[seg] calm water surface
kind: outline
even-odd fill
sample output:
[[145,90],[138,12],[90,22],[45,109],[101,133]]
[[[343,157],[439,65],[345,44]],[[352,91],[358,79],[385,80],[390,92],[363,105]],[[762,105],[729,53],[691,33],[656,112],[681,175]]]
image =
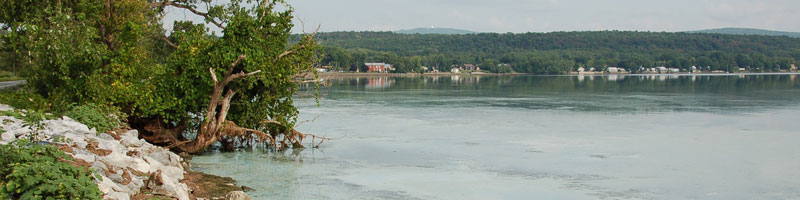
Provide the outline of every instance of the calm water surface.
[[669,76],[544,76],[488,77],[463,76],[411,78],[349,78],[333,79],[320,88],[319,108],[313,98],[300,98],[295,101],[301,112],[301,120],[317,119],[299,126],[300,131],[342,139],[326,142],[318,149],[272,153],[253,151],[233,153],[212,153],[192,159],[194,169],[236,179],[240,183],[256,189],[248,194],[257,199],[800,199],[800,79],[798,75]]

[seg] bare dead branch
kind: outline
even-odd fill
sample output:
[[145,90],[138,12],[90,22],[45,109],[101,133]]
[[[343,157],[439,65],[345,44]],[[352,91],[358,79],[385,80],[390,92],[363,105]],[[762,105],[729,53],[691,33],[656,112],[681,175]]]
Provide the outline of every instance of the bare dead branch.
[[216,75],[213,69],[214,68],[209,68],[210,73],[213,81],[214,81],[215,85],[218,83],[218,80]]
[[162,36],[162,38],[161,39],[165,41],[168,45],[174,48],[178,48],[178,46],[170,41],[166,36]]
[[291,81],[298,84],[309,83],[321,83],[326,81],[323,79],[314,79],[310,80],[299,80]]
[[228,76],[223,82],[225,84],[226,84],[231,81],[241,78],[242,78],[256,74],[261,72],[261,70],[258,70],[253,72],[247,73],[242,72]]
[[207,13],[196,10],[193,6],[177,3],[167,0],[162,1],[164,2],[154,2],[150,4],[150,7],[154,8],[158,7],[162,7],[171,6],[188,10],[193,13],[195,14],[203,17],[221,29],[225,29],[225,27],[214,18]]
[[233,63],[232,62],[225,74],[225,76],[229,76],[232,72],[235,66],[239,64],[246,56],[245,54],[241,54]]
[[313,122],[321,115],[318,115],[316,116],[312,119],[311,120],[307,120],[299,122],[294,126],[297,127],[305,123],[309,122]]
[[308,76],[312,76],[315,74],[310,70],[306,70],[306,71],[299,73],[293,76],[292,79],[305,78],[310,77]]
[[223,99],[221,111],[220,109],[220,115],[218,118],[216,127],[221,127],[222,123],[226,121],[226,117],[228,112],[230,108],[230,102],[232,98],[237,92],[236,90],[228,90]]
[[[302,44],[296,48],[285,51],[277,56],[275,60],[277,60],[284,57],[292,54],[299,50],[306,48],[307,44],[314,41],[312,40],[308,40],[307,42]],[[321,25],[319,25],[314,32],[310,34],[310,37],[313,38],[319,30],[321,27]]]

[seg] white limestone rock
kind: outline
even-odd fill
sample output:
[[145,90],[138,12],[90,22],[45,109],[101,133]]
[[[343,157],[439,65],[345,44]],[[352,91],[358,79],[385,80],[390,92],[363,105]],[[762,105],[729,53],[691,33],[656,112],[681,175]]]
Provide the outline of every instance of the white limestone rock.
[[119,141],[113,140],[113,138],[110,140],[99,138],[101,139],[97,140],[98,144],[98,148],[103,149],[110,150],[114,152],[120,152],[127,151],[127,147],[126,147],[119,143]]
[[[66,153],[73,157],[90,163],[95,172],[100,175],[101,179],[95,181],[100,189],[104,194],[104,199],[127,200],[133,195],[138,194],[144,184],[144,177],[136,176],[131,170],[146,173],[161,171],[161,178],[164,184],[156,187],[156,190],[178,199],[188,200],[188,187],[179,181],[184,178],[184,165],[182,158],[166,149],[151,144],[138,138],[138,131],[132,130],[120,134],[120,141],[108,134],[104,133],[97,134],[96,129],[90,129],[85,125],[67,117],[63,117],[60,119],[43,121],[44,128],[38,133],[48,142],[66,145],[74,147],[72,153]],[[0,137],[0,144],[4,144],[22,137],[26,137],[32,130],[22,126],[23,121],[12,117],[0,116],[0,127],[5,131]],[[99,156],[86,149],[90,141],[97,144],[98,149],[110,150],[112,152],[105,156]],[[13,108],[0,104],[0,110]],[[122,182],[130,181],[123,186]]]
[[125,146],[127,147],[131,147],[135,148],[136,147],[140,147],[146,143],[147,142],[142,139],[138,139],[137,137],[128,135],[122,135],[121,138],[120,143]]
[[107,194],[106,193],[103,199],[106,200],[129,200],[130,198],[129,194],[121,192],[111,192]]
[[242,191],[230,191],[225,197],[226,200],[252,200],[252,198],[244,192]]
[[138,138],[138,130],[133,129],[135,130],[130,130],[124,133],[119,134],[122,136],[130,136],[136,138]]
[[10,106],[5,104],[0,104],[0,111],[11,111],[14,109]]
[[115,140],[115,138],[107,133],[99,133],[97,136],[101,139],[110,141]]
[[46,120],[42,121],[45,127],[41,134],[49,135],[58,134],[63,135],[68,132],[80,135],[83,134],[96,134],[96,131],[92,131],[92,129],[90,129],[85,125],[71,119],[67,118],[66,119]]
[[128,188],[131,192],[130,195],[134,195],[139,194],[140,188],[144,186],[144,182],[140,177],[133,175],[131,175],[131,181],[129,184],[125,185],[124,186]]
[[178,180],[170,179],[163,174],[162,175],[162,179],[164,180],[164,184],[160,186],[158,186],[157,190],[164,191],[165,191],[169,194],[167,195],[178,198],[180,200],[189,200],[188,192],[188,188],[185,184],[181,183],[178,182]]
[[151,165],[145,161],[145,160],[140,157],[136,157],[138,158],[133,158],[133,162],[135,163],[129,166],[130,168],[140,172],[147,173],[152,171],[151,169]]
[[73,152],[75,152],[72,154],[73,158],[79,159],[91,163],[95,162],[97,160],[97,156],[91,152],[88,151],[83,149],[77,148],[73,148]]

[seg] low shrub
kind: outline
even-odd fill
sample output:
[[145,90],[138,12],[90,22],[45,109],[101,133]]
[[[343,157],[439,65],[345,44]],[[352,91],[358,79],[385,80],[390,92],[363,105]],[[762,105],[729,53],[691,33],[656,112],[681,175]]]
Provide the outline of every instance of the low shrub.
[[52,145],[33,144],[24,140],[19,141],[6,145],[0,145],[0,199],[100,199],[102,194],[92,179],[93,172],[89,169],[73,166],[65,162],[73,159]]
[[50,111],[53,104],[48,102],[45,98],[35,93],[23,88],[24,89],[6,89],[0,90],[0,103],[9,105],[17,109],[36,110],[46,111]]
[[123,124],[123,120],[125,117],[124,113],[113,107],[107,106],[102,106],[91,103],[86,105],[74,106],[64,114],[73,119],[86,125],[90,128],[96,128],[98,132],[105,132],[119,127]]

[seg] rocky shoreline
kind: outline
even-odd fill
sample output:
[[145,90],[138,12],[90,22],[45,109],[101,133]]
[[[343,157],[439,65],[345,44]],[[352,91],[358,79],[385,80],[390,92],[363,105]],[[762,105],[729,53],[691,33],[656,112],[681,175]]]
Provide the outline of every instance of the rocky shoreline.
[[[94,128],[90,129],[85,125],[65,116],[57,119],[41,121],[43,129],[39,130],[37,136],[42,142],[57,145],[59,149],[75,159],[71,164],[93,169],[96,175],[94,179],[103,195],[103,199],[125,200],[132,199],[148,199],[152,197],[163,197],[182,200],[195,199],[249,199],[240,187],[235,186],[232,179],[214,179],[215,176],[190,171],[190,167],[184,158],[162,147],[153,145],[138,137],[138,130],[119,130],[106,133],[98,133]],[[23,120],[8,116],[0,116],[0,129],[4,130],[0,139],[0,144],[7,144],[19,138],[28,138],[33,131],[29,127],[23,126]],[[0,104],[0,111],[14,111],[9,105]],[[222,190],[225,196],[220,196],[220,190],[216,187],[231,186]],[[213,191],[217,193],[198,193],[193,191]]]

